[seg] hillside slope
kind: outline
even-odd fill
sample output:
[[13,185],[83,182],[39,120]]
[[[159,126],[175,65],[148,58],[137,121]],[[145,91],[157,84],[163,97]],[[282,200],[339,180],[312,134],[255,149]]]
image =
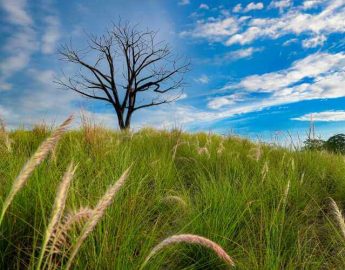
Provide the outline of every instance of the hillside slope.
[[[73,269],[139,269],[145,258],[156,244],[165,238],[175,234],[190,233],[206,237],[218,243],[233,259],[237,269],[345,269],[344,237],[335,218],[329,197],[333,198],[341,209],[345,206],[345,166],[344,157],[321,152],[294,152],[271,146],[254,144],[248,141],[234,137],[222,137],[214,135],[145,130],[135,133],[117,133],[99,129],[88,129],[66,133],[52,155],[35,170],[26,186],[15,198],[6,215],[0,230],[0,269],[15,269],[34,268],[34,258],[38,256],[43,236],[51,211],[58,185],[71,160],[79,165],[68,194],[66,212],[76,210],[82,207],[93,207],[111,184],[115,182],[126,168],[132,165],[130,176],[100,222],[78,252]],[[0,149],[0,196],[2,202],[8,193],[12,183],[29,157],[48,134],[43,130],[11,132],[10,137],[13,142],[12,151],[7,151],[3,144]],[[214,253],[198,246],[179,244],[166,249],[155,256],[148,262],[144,269],[226,269],[224,263],[216,257]],[[80,226],[75,226],[70,232],[64,247],[70,246],[76,238]],[[59,268],[62,258],[58,253],[51,263]]]

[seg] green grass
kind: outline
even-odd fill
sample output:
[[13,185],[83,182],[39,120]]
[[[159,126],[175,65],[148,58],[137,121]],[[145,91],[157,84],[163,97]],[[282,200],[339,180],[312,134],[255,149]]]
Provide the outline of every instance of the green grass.
[[[320,152],[294,151],[266,145],[259,146],[240,138],[202,134],[187,134],[176,131],[160,132],[153,130],[143,130],[135,134],[100,131],[89,134],[82,131],[73,131],[65,134],[56,151],[56,160],[48,159],[36,169],[24,189],[17,194],[0,228],[0,269],[34,269],[59,183],[68,165],[72,160],[79,165],[68,196],[66,209],[77,209],[83,206],[94,207],[110,185],[116,181],[126,168],[133,164],[128,180],[100,222],[80,250],[74,262],[74,269],[138,269],[154,246],[165,238],[175,234],[190,233],[206,237],[220,244],[234,260],[237,269],[345,269],[345,242],[330,211],[328,198],[332,197],[342,209],[345,205],[345,164],[343,156]],[[35,151],[38,146],[48,135],[44,132],[19,130],[9,134],[13,141],[12,152],[6,151],[4,147],[0,147],[0,196],[2,202],[6,196],[15,178],[26,161]],[[225,265],[211,252],[202,247],[180,244],[166,249],[151,259],[144,269],[226,269]],[[206,143],[209,153],[198,153],[198,144],[202,148]],[[72,241],[78,237],[78,228],[71,232]],[[221,142],[224,146],[222,153],[217,153]],[[174,146],[178,144],[175,157],[173,157]],[[183,202],[170,198],[177,195]],[[62,262],[57,255],[56,263]]]

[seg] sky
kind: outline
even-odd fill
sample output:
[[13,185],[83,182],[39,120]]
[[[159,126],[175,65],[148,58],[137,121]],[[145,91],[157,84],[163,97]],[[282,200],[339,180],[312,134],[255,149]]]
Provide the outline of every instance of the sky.
[[158,38],[170,44],[174,52],[191,60],[191,70],[185,77],[186,86],[182,97],[174,103],[137,111],[133,116],[134,129],[149,126],[160,128],[178,127],[188,131],[209,131],[225,134],[233,133],[250,137],[272,138],[278,134],[286,133],[306,135],[312,117],[315,124],[317,134],[326,138],[332,134],[345,132],[345,0],[280,0],[258,1],[214,0],[69,0],[0,0],[0,115],[10,128],[29,127],[38,122],[59,123],[71,113],[78,114],[82,110],[90,115],[98,122],[108,127],[117,128],[117,123],[112,108],[105,104],[86,99],[73,92],[61,88],[54,83],[55,79],[72,72],[74,67],[60,60],[56,50],[65,42],[73,42],[74,47],[83,48],[87,42],[87,33],[103,34],[111,24],[119,18],[159,32]]

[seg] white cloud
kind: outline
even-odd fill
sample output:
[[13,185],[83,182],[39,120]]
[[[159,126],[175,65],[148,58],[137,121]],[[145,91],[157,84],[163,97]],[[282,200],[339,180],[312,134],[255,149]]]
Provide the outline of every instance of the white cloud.
[[44,18],[44,21],[46,25],[45,31],[42,37],[42,52],[45,54],[50,54],[55,52],[56,46],[58,41],[60,37],[60,29],[59,31],[60,23],[59,18],[56,16],[48,16]]
[[[183,33],[189,34],[193,37],[204,38],[214,41],[223,42],[229,46],[236,44],[244,45],[249,44],[258,39],[275,39],[292,34],[296,36],[303,35],[308,35],[312,37],[308,40],[304,41],[304,46],[318,46],[325,42],[328,36],[333,33],[345,33],[345,2],[342,0],[325,0],[321,3],[317,2],[322,7],[311,14],[304,4],[294,7],[290,7],[286,12],[282,12],[276,17],[264,17],[258,18],[247,16],[223,16],[216,18],[212,17],[206,20],[198,21],[193,30]],[[289,2],[285,1],[274,1],[269,5],[279,8],[283,11],[287,6]],[[233,9],[234,12],[239,12],[245,10],[250,6],[249,9],[262,6],[257,3],[247,7],[243,9],[241,5],[236,5]],[[312,4],[306,4],[309,8]]]
[[206,38],[212,40],[221,40],[225,37],[226,37],[235,33],[239,30],[238,22],[235,18],[231,17],[229,17],[223,20],[208,20],[206,23],[202,21],[199,21],[196,26],[194,30],[190,32],[186,31],[181,33],[182,36],[189,36],[201,38]]
[[36,39],[36,33],[32,25],[34,22],[26,10],[27,2],[24,0],[16,0],[12,1],[8,0],[2,0],[1,6],[5,12],[8,23],[15,27],[14,30],[4,43],[2,50],[5,54],[0,64],[0,90],[10,90],[12,87],[11,83],[7,82],[8,78],[28,65],[32,54],[37,50],[38,45]]
[[201,5],[200,3],[199,9],[203,9],[208,10],[209,8],[210,7],[206,4],[202,3]]
[[317,35],[313,37],[312,38],[306,39],[302,41],[302,46],[305,48],[312,48],[320,46],[322,46],[327,39],[326,36],[322,35]]
[[[228,96],[216,97],[209,101],[208,107],[214,109],[219,109],[215,114],[217,119],[232,116],[238,114],[262,110],[269,107],[315,99],[334,98],[344,97],[345,73],[344,64],[345,66],[345,53],[332,54],[324,53],[316,53],[294,62],[289,68],[274,72],[267,73],[260,75],[254,75],[246,77],[238,83],[232,83],[220,90],[238,91],[234,94],[229,94]],[[254,98],[261,93],[265,93],[265,98]]]
[[248,4],[243,11],[246,12],[248,12],[254,10],[260,10],[264,8],[264,6],[262,2],[259,2],[257,3],[252,2]]
[[284,35],[291,34],[299,35],[302,34],[310,34],[327,36],[328,35],[335,32],[342,33],[345,31],[345,2],[341,0],[330,0],[319,13],[311,14],[305,13],[301,7],[291,9],[286,13],[279,17],[275,18],[269,18],[251,19],[246,25],[241,33],[237,33],[229,37],[226,43],[227,45],[240,44],[248,44],[259,38],[265,38],[276,39]]
[[235,13],[237,13],[241,11],[242,9],[242,5],[241,4],[237,4],[233,9],[232,11]]
[[279,12],[281,12],[285,11],[283,10],[292,6],[292,4],[291,0],[276,0],[272,1],[269,5],[268,8],[275,8],[279,9]]
[[264,6],[262,2],[254,3],[256,2],[250,2],[244,9],[241,4],[237,4],[236,7],[235,5],[232,11],[235,13],[236,13],[245,12],[243,13],[249,12],[253,10],[260,10],[264,8]]
[[199,78],[195,79],[195,81],[201,84],[208,84],[210,80],[208,76],[206,75],[201,75]]
[[[59,29],[59,20],[57,16],[53,15],[48,15],[42,18],[43,26],[43,34],[40,38],[38,28],[28,11],[28,2],[25,0],[2,0],[0,3],[0,7],[5,11],[6,19],[5,23],[9,24],[11,27],[11,31],[8,38],[4,42],[4,44],[1,49],[4,54],[3,59],[0,64],[0,90],[9,90],[12,88],[12,84],[8,80],[19,71],[25,70],[29,65],[32,55],[41,48],[42,53],[46,54],[53,53],[57,42],[60,36]],[[42,5],[41,7],[45,12],[54,13],[54,10],[48,5]]]
[[316,112],[303,115],[299,117],[293,118],[291,118],[291,120],[304,121],[308,121],[308,123],[311,119],[312,117],[313,121],[322,122],[332,122],[345,121],[345,111],[341,110],[332,110],[330,111]]
[[261,92],[277,92],[289,89],[288,87],[294,87],[290,89],[295,89],[297,88],[292,86],[298,83],[302,83],[304,79],[315,79],[315,84],[319,84],[327,78],[333,76],[339,72],[344,72],[343,67],[345,64],[345,53],[330,54],[326,53],[315,53],[293,63],[290,68],[283,70],[268,73],[261,75],[253,75],[245,78],[235,87],[245,89],[246,91]]
[[28,26],[32,24],[33,23],[32,19],[26,10],[27,2],[26,0],[1,0],[1,5],[4,10],[5,11],[7,16],[7,20],[13,24],[21,26]]
[[264,49],[260,48],[248,47],[250,48],[245,48],[232,51],[228,53],[224,56],[224,60],[236,60],[245,58],[249,58],[256,52],[262,51]]
[[189,5],[190,4],[190,0],[180,0],[178,3],[178,5],[184,6],[185,5]]
[[207,107],[214,110],[219,109],[223,107],[236,104],[236,103],[244,101],[244,94],[242,93],[237,93],[229,95],[211,99],[211,100],[212,101],[208,102]]
[[310,9],[315,7],[319,5],[326,0],[307,0],[303,2],[303,8],[306,9]]
[[294,43],[297,43],[298,41],[299,40],[295,38],[291,38],[293,39],[290,39],[286,41],[281,45],[286,46],[288,46]]

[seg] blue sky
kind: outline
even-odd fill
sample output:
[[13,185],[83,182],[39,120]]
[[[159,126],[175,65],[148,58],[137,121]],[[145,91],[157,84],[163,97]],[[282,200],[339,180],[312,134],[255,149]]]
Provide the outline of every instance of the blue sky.
[[111,108],[103,104],[87,100],[74,93],[59,89],[53,82],[54,78],[73,71],[73,67],[59,60],[56,51],[59,45],[72,39],[74,46],[82,48],[86,43],[85,32],[102,34],[111,23],[121,18],[159,31],[159,38],[170,43],[175,52],[191,59],[192,69],[186,77],[185,95],[175,103],[137,112],[133,118],[135,128],[144,126],[167,127],[177,126],[190,131],[202,130],[223,133],[235,132],[244,136],[269,138],[282,132],[300,133],[304,136],[312,114],[319,135],[326,137],[331,134],[345,131],[345,2],[341,0],[273,0],[268,1],[190,0],[88,0],[84,1],[48,0],[0,0],[0,116],[12,127],[23,125],[28,127],[37,122],[59,122],[69,114],[83,109],[92,115],[96,120],[110,127],[115,127],[116,121]]

